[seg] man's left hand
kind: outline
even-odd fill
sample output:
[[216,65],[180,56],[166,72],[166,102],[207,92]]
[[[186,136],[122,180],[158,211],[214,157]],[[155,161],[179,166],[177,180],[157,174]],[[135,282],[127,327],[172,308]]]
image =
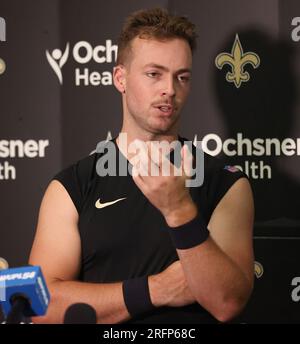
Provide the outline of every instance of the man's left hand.
[[139,188],[147,198],[163,215],[166,221],[170,227],[177,227],[193,219],[197,213],[197,208],[191,197],[189,190],[186,186],[186,181],[190,178],[192,167],[193,156],[185,144],[181,149],[181,164],[179,168],[173,165],[168,158],[159,151],[159,164],[154,160],[151,151],[152,145],[147,144],[147,151],[143,151],[140,160],[132,159],[133,168],[132,173],[133,179]]

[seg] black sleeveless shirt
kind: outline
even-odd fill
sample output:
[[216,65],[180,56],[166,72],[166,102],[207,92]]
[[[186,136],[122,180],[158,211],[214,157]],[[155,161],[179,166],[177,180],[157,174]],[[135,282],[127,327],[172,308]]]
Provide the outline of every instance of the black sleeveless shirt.
[[[120,282],[127,279],[156,274],[162,271],[172,263],[179,259],[167,229],[165,221],[160,212],[152,205],[135,184],[130,174],[123,176],[118,175],[118,158],[130,164],[119,150],[114,138],[111,142],[115,145],[116,153],[116,176],[99,176],[96,170],[97,163],[104,153],[95,153],[81,160],[57,174],[54,178],[62,183],[69,194],[79,214],[78,228],[80,233],[82,262],[79,280],[87,282],[102,283]],[[244,173],[230,166],[225,166],[217,159],[205,154],[204,159],[204,183],[199,187],[190,188],[191,195],[207,224],[213,211],[221,199],[232,185],[241,177],[247,177]],[[162,307],[133,319],[128,322],[135,323],[204,323],[215,322],[214,318],[203,308],[196,303],[191,305],[182,307]],[[95,203],[100,199],[101,204],[117,201],[109,206],[97,208]],[[183,142],[183,138],[178,139]]]

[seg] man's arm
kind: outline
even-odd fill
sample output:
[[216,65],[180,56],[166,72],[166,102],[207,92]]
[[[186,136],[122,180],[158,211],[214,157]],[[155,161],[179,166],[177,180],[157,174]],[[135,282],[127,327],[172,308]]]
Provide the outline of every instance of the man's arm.
[[[227,321],[236,316],[245,305],[251,293],[253,286],[254,264],[253,259],[252,234],[254,211],[252,194],[249,182],[246,178],[241,178],[230,188],[214,210],[209,223],[210,236],[201,244],[184,250],[176,249],[190,289],[197,302],[205,308],[216,318],[221,321]],[[179,169],[171,165],[171,173],[168,177],[162,174],[155,176],[140,173],[139,166],[134,165],[135,172],[133,178],[136,184],[152,204],[161,211],[168,225],[175,231],[180,229],[175,228],[190,222],[197,215],[198,209],[192,199],[188,189],[184,184],[188,177],[185,173],[177,175],[173,172]],[[193,158],[184,145],[181,151],[182,157],[182,167],[185,158],[190,167]],[[149,165],[147,159],[141,161],[141,165],[144,170],[149,172]],[[162,160],[167,160],[163,155]],[[199,207],[201,213],[201,203]]]
[[[52,180],[45,194],[41,205],[36,234],[30,256],[29,263],[33,265],[40,265],[49,288],[51,299],[46,316],[33,318],[35,323],[62,323],[66,309],[73,303],[82,302],[90,305],[96,310],[98,323],[118,323],[128,320],[130,316],[125,305],[122,290],[122,282],[114,283],[89,283],[77,281],[81,266],[81,244],[78,229],[78,213],[69,195],[60,182]],[[157,307],[162,305],[177,306],[177,304],[188,304],[196,301],[188,289],[181,265],[178,261],[173,268],[168,269],[157,275],[149,277],[149,284],[150,296],[153,303]],[[173,287],[168,289],[168,297],[163,293],[170,280]]]
[[[251,293],[253,286],[253,275],[254,263],[252,243],[252,235],[254,208],[251,189],[248,181],[245,177],[237,181],[228,191],[219,203],[213,213],[208,226],[210,233],[209,238],[201,244],[189,249],[181,250],[177,250],[187,281],[191,291],[199,303],[215,316],[219,321],[228,321],[239,313],[245,305]],[[181,215],[188,221],[189,213],[188,211]],[[177,213],[177,222],[180,217]]]
[[29,263],[33,265],[40,265],[50,291],[51,301],[47,312],[47,316],[33,319],[36,322],[59,323],[63,322],[63,317],[66,310],[71,304],[79,302],[87,303],[95,308],[99,322],[119,322],[128,319],[129,317],[122,295],[122,287],[121,283],[104,284],[84,283],[77,281],[81,265],[81,244],[77,225],[78,219],[78,213],[69,195],[61,184],[57,181],[52,181],[49,186],[42,201],[39,216],[36,234],[30,256]]

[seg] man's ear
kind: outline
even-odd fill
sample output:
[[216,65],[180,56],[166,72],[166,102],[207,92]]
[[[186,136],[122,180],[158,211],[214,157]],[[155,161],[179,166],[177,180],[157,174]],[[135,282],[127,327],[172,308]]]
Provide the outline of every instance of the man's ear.
[[125,93],[126,87],[126,80],[125,76],[126,72],[125,67],[122,65],[118,65],[114,67],[113,72],[113,78],[114,84],[117,89],[120,93]]

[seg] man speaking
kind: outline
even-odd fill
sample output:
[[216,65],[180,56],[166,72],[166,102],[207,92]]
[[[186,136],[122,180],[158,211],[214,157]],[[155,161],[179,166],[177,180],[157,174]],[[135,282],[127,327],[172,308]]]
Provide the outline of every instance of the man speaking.
[[[75,303],[85,303],[91,305],[96,311],[98,323],[185,323],[227,322],[237,316],[246,304],[253,287],[253,260],[252,233],[254,209],[251,188],[245,175],[234,167],[224,166],[211,156],[205,155],[200,167],[204,169],[204,181],[200,186],[187,187],[187,182],[192,180],[191,169],[182,167],[197,165],[195,149],[187,149],[186,140],[179,136],[180,113],[190,91],[192,72],[192,56],[196,43],[195,25],[186,18],[172,15],[162,9],[157,8],[135,12],[127,18],[119,38],[117,63],[114,69],[114,85],[121,95],[123,108],[123,122],[120,134],[107,144],[107,150],[115,149],[115,154],[110,154],[106,165],[126,166],[133,173],[112,175],[101,173],[101,160],[105,155],[105,148],[79,161],[56,175],[48,186],[41,205],[37,229],[30,257],[30,264],[41,266],[51,293],[51,302],[46,316],[42,318],[34,317],[33,322],[62,323],[66,308]],[[153,154],[156,145],[164,142],[170,145],[169,154]],[[139,148],[141,159],[136,159],[135,149],[128,149],[132,143]],[[164,166],[168,165],[170,173],[163,173]],[[125,134],[126,145],[120,143]],[[172,151],[179,153],[172,158]]]

